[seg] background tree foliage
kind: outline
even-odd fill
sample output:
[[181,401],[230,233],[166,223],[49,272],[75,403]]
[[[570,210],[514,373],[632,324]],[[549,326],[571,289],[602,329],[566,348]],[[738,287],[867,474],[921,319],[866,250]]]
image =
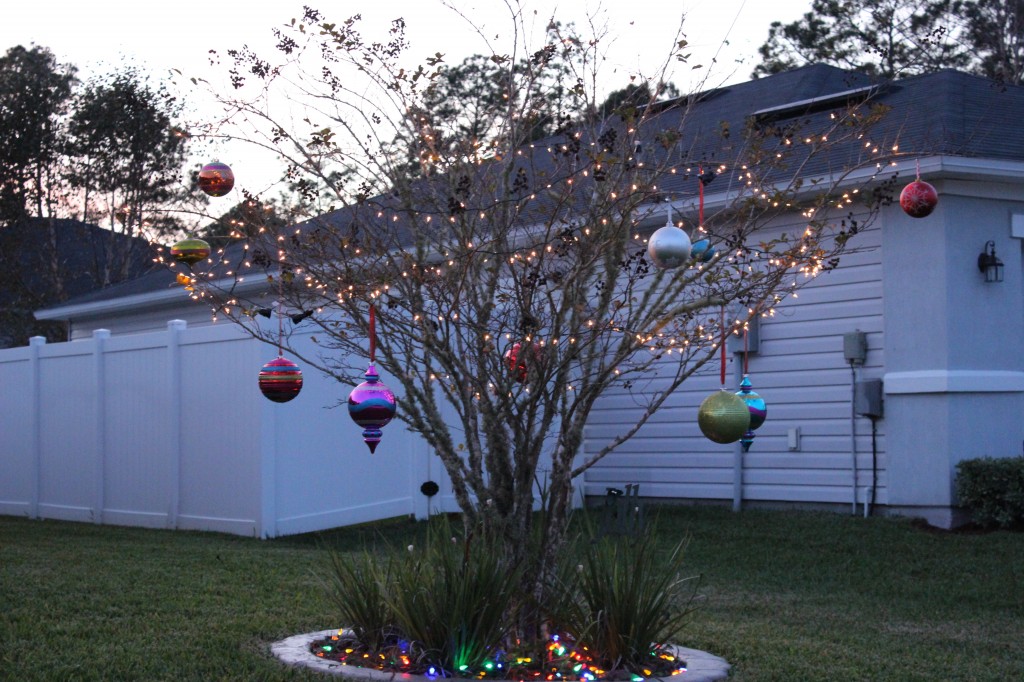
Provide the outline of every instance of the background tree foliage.
[[0,147],[0,218],[5,223],[16,222],[31,215],[42,217],[52,205],[50,188],[57,173],[56,165],[62,155],[61,118],[69,107],[73,86],[76,82],[74,66],[59,63],[48,49],[41,47],[26,48],[18,45],[8,50],[0,60],[0,128],[5,142]]
[[34,322],[32,311],[67,299],[72,295],[125,280],[151,266],[150,240],[181,229],[183,221],[169,210],[180,208],[186,197],[182,175],[189,139],[175,125],[182,108],[163,86],[154,86],[137,70],[130,67],[80,83],[73,66],[59,63],[48,48],[15,46],[0,57],[0,131],[5,143],[0,148],[0,293],[5,303],[0,336],[4,345],[20,344],[36,333],[57,341],[65,336],[59,326]]
[[165,210],[183,196],[182,170],[186,162],[187,140],[184,132],[175,127],[174,121],[180,116],[181,106],[164,86],[151,86],[147,79],[135,69],[127,69],[88,81],[76,95],[66,129],[66,152],[69,162],[68,181],[80,203],[82,220],[109,228],[108,258],[97,273],[97,284],[103,286],[126,279],[131,272],[134,253],[144,248],[142,240],[181,230],[182,220]]
[[964,69],[1008,83],[1020,84],[1024,75],[1024,0],[813,0],[810,11],[797,21],[787,24],[773,22],[767,40],[759,49],[762,61],[753,71],[753,77],[780,72],[809,63],[825,63],[875,74],[889,79],[950,68]]
[[[283,231],[264,231],[219,254],[209,272],[197,270],[195,297],[272,344],[278,334],[259,324],[252,313],[278,298],[287,312],[312,310],[318,353],[284,342],[289,351],[347,386],[362,382],[368,356],[368,310],[377,309],[377,362],[402,397],[397,419],[424,438],[443,464],[467,523],[524,572],[524,593],[540,597],[563,542],[575,478],[640,429],[674,390],[713,358],[722,335],[775,304],[789,291],[795,274],[830,268],[859,223],[847,222],[852,194],[832,191],[847,169],[878,160],[859,142],[851,142],[842,170],[831,157],[834,173],[811,188],[802,185],[805,163],[862,134],[880,112],[853,104],[812,120],[723,131],[721,139],[694,139],[685,121],[697,97],[659,103],[662,87],[636,86],[608,106],[615,114],[602,118],[597,89],[601,36],[581,37],[562,29],[537,49],[470,59],[450,72],[439,55],[415,66],[403,63],[404,22],[395,21],[386,40],[370,41],[360,35],[358,16],[334,24],[312,9],[276,34],[281,54],[273,58],[244,49],[230,51],[236,96],[224,97],[232,120],[253,122],[254,129],[231,134],[278,145],[294,179],[329,190],[335,210]],[[732,191],[729,203],[708,216],[703,226],[720,252],[710,262],[672,270],[655,270],[647,256],[646,234],[665,220],[664,200],[679,199],[679,182],[695,202],[699,171],[712,160]],[[630,390],[643,409],[636,423],[583,460],[583,429],[595,405],[611,388]],[[808,222],[793,234],[758,233],[769,222],[801,208]],[[274,116],[276,97],[309,104],[297,127]],[[685,59],[680,40],[666,52],[666,65]],[[473,92],[460,107],[453,100],[468,83]],[[667,66],[649,82],[665,83]],[[738,306],[726,320],[723,307]]]

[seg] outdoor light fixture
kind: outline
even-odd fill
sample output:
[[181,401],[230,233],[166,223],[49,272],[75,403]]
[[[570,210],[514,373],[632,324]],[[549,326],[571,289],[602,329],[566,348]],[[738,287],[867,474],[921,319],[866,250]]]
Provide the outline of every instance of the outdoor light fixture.
[[1003,281],[1003,271],[1004,263],[996,257],[994,241],[988,240],[985,245],[982,252],[978,258],[978,269],[985,274],[985,280],[987,283]]

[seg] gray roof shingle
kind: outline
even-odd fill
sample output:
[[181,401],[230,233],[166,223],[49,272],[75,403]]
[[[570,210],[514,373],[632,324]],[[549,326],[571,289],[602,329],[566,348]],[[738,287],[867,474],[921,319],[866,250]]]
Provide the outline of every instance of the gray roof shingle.
[[[1024,161],[1024,87],[998,85],[985,78],[949,70],[884,83],[865,75],[819,64],[709,91],[660,105],[658,114],[649,121],[650,131],[669,129],[682,131],[680,164],[732,164],[745,141],[742,131],[755,119],[766,125],[783,125],[825,117],[852,97],[870,96],[871,100],[888,108],[888,113],[871,131],[878,144],[899,144],[900,152],[924,155],[944,155]],[[131,281],[72,299],[67,305],[97,302],[174,287],[174,273],[161,269]],[[843,165],[863,155],[861,148],[833,149],[831,158],[816,158],[804,169],[809,175],[826,171],[829,166]],[[682,174],[658,180],[664,191],[685,197],[696,192],[692,177]],[[317,219],[341,225],[364,213],[364,220],[377,208],[357,205]],[[548,161],[534,157],[534,171],[560,163],[553,153]],[[652,140],[645,153],[658,154],[658,145]],[[229,260],[241,258],[237,249],[228,249]],[[389,197],[379,197],[376,205],[388,205]],[[544,211],[542,201],[532,211]],[[733,132],[723,137],[726,128]]]

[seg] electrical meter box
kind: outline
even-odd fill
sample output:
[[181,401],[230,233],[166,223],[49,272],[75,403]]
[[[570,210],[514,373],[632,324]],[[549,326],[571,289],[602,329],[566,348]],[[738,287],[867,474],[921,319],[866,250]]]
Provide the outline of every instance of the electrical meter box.
[[[747,327],[747,336],[746,349],[749,354],[757,354],[759,350],[759,316],[755,316],[749,320]],[[733,354],[742,354],[744,351],[744,343],[742,329],[739,333],[729,335],[726,340],[727,350]]]
[[866,333],[857,329],[856,331],[844,334],[843,339],[843,347],[844,357],[847,363],[856,364],[864,364],[867,353],[867,342]]
[[860,415],[875,418],[881,418],[883,415],[883,400],[882,379],[872,379],[857,382],[854,403],[855,412]]

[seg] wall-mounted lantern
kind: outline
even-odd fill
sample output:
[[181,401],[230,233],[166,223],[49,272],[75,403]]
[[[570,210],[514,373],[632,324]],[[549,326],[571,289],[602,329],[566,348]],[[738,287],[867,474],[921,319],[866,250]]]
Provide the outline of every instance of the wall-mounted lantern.
[[994,241],[988,240],[985,245],[982,252],[978,258],[978,269],[985,274],[985,282],[999,282],[1003,281],[1003,273],[1004,263],[996,257]]

